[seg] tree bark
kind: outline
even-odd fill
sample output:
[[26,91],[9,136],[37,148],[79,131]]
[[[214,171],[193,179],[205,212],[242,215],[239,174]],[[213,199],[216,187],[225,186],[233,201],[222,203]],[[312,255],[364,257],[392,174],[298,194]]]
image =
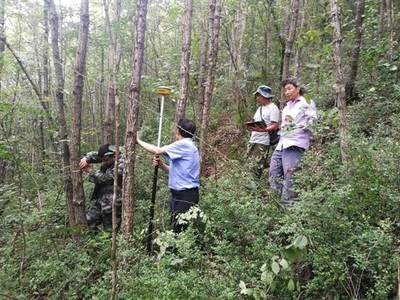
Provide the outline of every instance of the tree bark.
[[207,132],[209,120],[209,114],[211,106],[212,97],[214,86],[214,81],[216,70],[219,45],[220,18],[221,7],[220,0],[209,0],[209,38],[208,59],[207,82],[206,80],[205,95],[204,104],[201,123],[200,142],[200,149],[201,161],[204,165],[204,159],[206,156],[206,150]]
[[348,79],[346,82],[345,91],[345,97],[347,101],[351,101],[356,98],[357,98],[357,94],[355,90],[355,83],[357,75],[359,59],[360,52],[362,39],[363,29],[363,17],[365,5],[365,0],[357,0],[355,4],[354,27],[355,33],[351,56],[350,65],[350,69]]
[[73,192],[71,172],[70,161],[70,153],[68,141],[68,132],[64,108],[64,85],[63,64],[60,51],[59,24],[59,17],[55,7],[54,0],[46,0],[48,3],[50,11],[51,38],[51,42],[53,57],[53,61],[56,78],[56,86],[55,101],[57,105],[58,121],[59,125],[58,129],[59,137],[59,143],[61,147],[63,180],[63,186],[65,197],[69,223],[70,227],[75,225],[75,218],[73,202]]
[[379,32],[381,38],[382,38],[385,31],[385,20],[386,4],[386,0],[380,0],[379,13],[379,14],[378,32]]
[[[231,69],[233,70],[232,91],[232,95],[228,95],[234,100],[239,118],[238,122],[240,124],[244,123],[246,114],[246,108],[245,97],[242,92],[240,86],[243,74],[245,70],[244,64],[242,60],[243,42],[244,35],[246,27],[246,7],[244,2],[241,1],[237,4],[239,5],[235,10],[235,17],[232,24],[228,24],[228,26],[225,26],[225,40],[227,47],[231,60]],[[240,129],[244,130],[243,125]]]
[[48,9],[49,11],[48,1],[44,0],[43,19],[43,63],[42,61],[43,67],[43,86],[42,90],[43,92],[43,96],[46,102],[49,95],[50,86],[49,73],[49,18]]
[[[112,212],[112,249],[111,253],[112,271],[112,294],[110,298],[113,300],[117,298],[117,286],[118,280],[117,273],[118,269],[117,250],[117,233],[118,229],[117,214],[117,204],[118,182],[118,172],[119,158],[118,160],[120,154],[119,149],[119,106],[119,98],[118,93],[116,90],[115,99],[115,127],[115,138],[114,143],[116,147],[115,159],[114,168],[114,176],[113,189]],[[116,66],[114,64],[113,71],[113,85],[116,86],[115,77],[116,70]]]
[[[111,74],[109,77],[108,90],[106,102],[105,117],[102,128],[102,144],[112,143],[114,139],[115,113],[115,104],[116,84],[116,80],[113,79]],[[109,71],[117,73],[119,69],[120,55],[120,46],[116,32],[112,30],[112,23],[109,12],[109,6],[110,2],[103,0],[103,4],[104,8],[106,23],[106,29],[108,33],[110,41],[109,58]],[[120,19],[121,5],[121,1],[117,1],[115,8],[115,15],[112,21],[118,23]]]
[[[295,40],[296,34],[297,25],[299,13],[299,0],[293,0],[288,8],[289,11],[288,24],[289,25],[284,28],[288,29],[286,36],[285,48],[284,53],[282,67],[281,79],[283,80],[289,78],[289,69],[290,61],[292,54],[293,44]],[[284,90],[282,87],[281,91],[280,108],[283,109],[286,101],[284,94]]]
[[86,59],[89,28],[89,5],[88,0],[82,0],[81,3],[80,18],[81,22],[80,25],[79,44],[76,56],[75,69],[74,92],[74,99],[72,112],[73,116],[71,140],[70,146],[71,154],[72,179],[73,185],[73,200],[76,226],[83,228],[86,226],[84,192],[83,188],[82,175],[79,166],[80,156],[81,125],[82,103],[84,80],[86,65]]
[[185,0],[185,10],[183,24],[184,32],[183,36],[182,53],[181,63],[180,70],[180,80],[179,97],[176,105],[175,120],[174,133],[175,131],[175,127],[180,119],[184,117],[188,98],[189,90],[189,77],[190,67],[191,45],[192,17],[192,13],[193,9],[192,4],[192,0]]
[[330,0],[332,20],[332,25],[334,30],[333,35],[334,42],[333,45],[333,53],[335,65],[336,82],[335,89],[335,93],[336,103],[338,108],[339,114],[339,129],[340,145],[342,162],[346,165],[348,160],[347,155],[348,151],[347,138],[347,112],[345,95],[345,91],[343,71],[341,57],[341,46],[342,38],[339,7],[337,1],[338,0]]
[[[302,47],[296,46],[294,58],[294,76],[298,79],[300,75],[301,63]],[[307,0],[300,0],[301,2],[300,6],[299,13],[300,22],[297,30],[298,34],[302,32],[305,25],[305,19],[306,13],[305,13],[307,5]]]
[[392,60],[393,58],[394,53],[395,35],[394,18],[395,20],[394,14],[393,1],[391,0],[386,0],[386,8],[387,24],[389,37],[389,50],[388,55],[389,53],[389,59]]
[[135,41],[133,49],[133,59],[132,72],[129,90],[129,98],[126,119],[126,129],[125,136],[126,158],[123,180],[122,227],[123,234],[127,237],[131,235],[133,229],[134,205],[134,195],[133,191],[134,187],[134,174],[136,142],[136,138],[138,127],[138,119],[140,100],[140,93],[141,75],[143,63],[146,26],[147,6],[149,1],[145,0],[138,0],[135,24]]
[[198,87],[197,99],[198,105],[198,114],[197,118],[198,120],[198,124],[201,124],[202,117],[204,105],[205,85],[205,80],[206,74],[208,67],[207,63],[208,51],[207,53],[208,47],[208,37],[207,30],[203,29],[201,33],[201,46],[200,53],[199,74],[197,83]]
[[6,39],[5,38],[4,31],[5,33],[5,0],[0,0],[0,99],[2,99],[2,77],[4,60],[3,57],[3,53],[5,50],[5,43],[2,41]]

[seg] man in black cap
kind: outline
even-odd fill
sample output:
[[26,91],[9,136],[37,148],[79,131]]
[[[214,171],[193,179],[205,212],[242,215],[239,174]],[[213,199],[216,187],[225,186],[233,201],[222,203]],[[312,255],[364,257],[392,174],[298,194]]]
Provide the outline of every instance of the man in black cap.
[[252,170],[256,178],[258,178],[262,175],[263,169],[267,167],[268,163],[268,159],[269,149],[273,142],[270,134],[275,132],[278,130],[279,126],[280,113],[278,108],[272,101],[273,96],[271,88],[265,85],[260,85],[254,93],[254,95],[259,106],[253,118],[253,121],[263,123],[265,126],[247,126],[247,130],[251,131],[251,135],[248,146],[247,153],[247,157],[249,158]]
[[[90,152],[83,157],[79,163],[81,170],[89,174],[88,180],[95,184],[94,190],[91,199],[91,205],[86,215],[87,222],[89,227],[96,230],[98,225],[102,224],[104,230],[110,230],[112,227],[112,204],[113,194],[114,172],[114,167],[116,147],[114,145],[106,144],[101,146],[97,152],[96,151]],[[122,205],[121,198],[122,193],[121,191],[124,162],[123,157],[118,157],[118,186],[116,203],[118,228],[121,220],[121,209]],[[91,164],[95,163],[101,163],[100,169],[96,171]]]

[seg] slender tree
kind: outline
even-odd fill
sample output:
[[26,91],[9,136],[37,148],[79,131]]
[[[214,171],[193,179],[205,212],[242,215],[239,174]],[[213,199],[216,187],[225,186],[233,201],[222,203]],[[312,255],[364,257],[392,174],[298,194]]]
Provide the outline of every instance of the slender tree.
[[120,45],[117,33],[117,31],[112,29],[112,23],[118,23],[120,19],[121,7],[121,1],[115,1],[114,17],[112,21],[111,20],[109,10],[110,4],[107,0],[103,0],[103,4],[105,15],[106,25],[106,29],[109,36],[110,41],[109,54],[109,68],[112,74],[109,77],[108,91],[106,103],[105,115],[105,119],[102,126],[102,144],[112,143],[113,139],[114,127],[115,122],[114,118],[115,114],[115,107],[116,81],[114,81],[112,77],[115,76],[114,69],[117,73],[119,69],[120,55]]
[[69,225],[71,226],[75,225],[75,216],[73,202],[73,191],[70,162],[70,153],[68,141],[68,130],[65,115],[64,90],[64,79],[63,64],[60,51],[59,22],[59,17],[53,0],[47,0],[50,13],[51,43],[56,82],[55,101],[57,106],[59,142],[61,149],[63,181],[63,187],[66,200],[66,204],[68,215]]
[[341,157],[344,164],[348,163],[347,162],[347,147],[347,112],[345,94],[345,88],[343,71],[341,55],[341,47],[342,37],[339,6],[338,5],[337,0],[330,0],[331,11],[332,21],[332,25],[334,30],[333,35],[334,42],[333,45],[333,54],[335,65],[336,82],[335,89],[335,98],[339,113],[339,131],[340,141]]
[[[118,176],[119,154],[120,156],[119,147],[119,98],[118,93],[116,90],[115,93],[115,139],[114,143],[116,147],[114,169],[114,176],[113,189],[112,212],[112,250],[111,254],[112,272],[112,292],[111,299],[116,299],[117,295],[117,272],[118,268],[117,253],[117,232],[118,228],[117,215],[117,204],[118,182]],[[114,86],[116,86],[115,76],[113,76]],[[114,65],[113,71],[113,75],[116,73],[115,67]]]
[[[291,55],[292,57],[293,44],[295,40],[299,13],[299,0],[292,0],[287,8],[287,13],[288,17],[287,22],[285,29],[286,34],[285,35],[286,38],[285,43],[285,47],[283,59],[282,68],[281,79],[283,80],[289,77],[289,70]],[[280,108],[283,108],[285,101],[284,90],[282,87],[281,92]]]
[[232,94],[231,96],[234,100],[239,118],[239,123],[243,123],[246,116],[246,108],[245,97],[240,86],[245,72],[245,66],[242,58],[244,34],[246,29],[246,14],[247,14],[245,2],[241,0],[238,2],[238,6],[235,10],[233,21],[233,23],[226,26],[224,26],[225,32],[225,40],[228,52],[231,59],[231,67],[233,75],[232,86]]
[[201,35],[201,45],[200,52],[199,69],[199,73],[197,82],[198,90],[197,94],[198,110],[198,123],[201,124],[201,122],[203,111],[204,104],[205,84],[206,72],[208,67],[207,62],[208,52],[207,54],[208,46],[208,37],[207,30],[205,30],[206,25],[202,21],[201,28],[202,26]]
[[89,30],[89,5],[88,0],[81,0],[80,17],[80,23],[79,44],[76,56],[75,68],[74,91],[74,99],[72,112],[73,114],[72,131],[70,143],[73,190],[73,200],[76,226],[83,227],[86,225],[85,210],[84,193],[82,179],[82,174],[79,168],[80,154],[81,128],[82,102],[85,70],[86,68],[86,59]]
[[38,98],[39,102],[41,105],[46,114],[46,116],[50,124],[53,124],[54,122],[52,118],[48,103],[43,99],[42,94],[38,85],[34,82],[27,69],[24,63],[4,37],[0,37],[0,39],[9,50],[12,54],[23,72],[24,73],[34,92]]
[[189,76],[190,66],[191,44],[192,18],[192,13],[193,9],[192,0],[185,0],[185,10],[183,22],[183,32],[182,54],[180,70],[180,77],[179,98],[176,105],[175,120],[175,124],[183,117],[185,116],[186,104],[188,99],[189,91]]
[[141,76],[144,54],[144,49],[146,26],[147,6],[149,1],[145,0],[138,0],[137,7],[134,32],[135,40],[132,54],[133,56],[132,72],[129,90],[129,96],[126,120],[125,145],[126,149],[126,159],[123,179],[122,230],[125,236],[130,236],[133,229],[133,219],[134,197],[133,191],[134,185],[134,169],[135,161],[136,139],[138,128],[138,119],[140,100],[140,92]]
[[389,50],[388,55],[389,53],[389,58],[392,59],[394,54],[395,40],[395,27],[394,22],[395,22],[393,2],[392,0],[386,0],[386,12],[387,22],[389,45]]
[[[305,24],[306,14],[307,0],[300,0],[299,19],[299,24],[297,30],[298,35],[304,30]],[[294,56],[294,76],[299,79],[300,75],[301,61],[302,49],[303,48],[298,45],[296,45]]]
[[5,38],[5,33],[4,35],[5,29],[5,0],[0,0],[0,100],[2,97],[1,98],[2,88],[2,77],[4,60],[3,58],[3,54],[5,50],[5,44],[4,42]]
[[379,13],[378,31],[380,35],[380,37],[382,37],[385,31],[385,20],[386,4],[386,0],[380,0]]
[[214,81],[217,65],[217,59],[219,47],[220,16],[221,8],[220,0],[209,0],[209,22],[208,26],[209,38],[208,59],[208,63],[207,78],[205,92],[204,105],[202,114],[201,127],[200,138],[201,136],[199,151],[200,149],[201,160],[204,164],[204,159],[206,155],[206,149],[207,129],[209,121],[209,114],[211,106],[212,96],[214,88]]
[[355,83],[357,75],[361,45],[363,30],[363,17],[365,4],[365,0],[358,0],[355,2],[354,15],[354,28],[355,32],[353,45],[351,55],[349,76],[346,82],[345,89],[345,97],[347,101],[351,101],[352,99],[357,98],[357,94],[355,90]]
[[46,101],[49,96],[50,85],[49,72],[49,8],[48,1],[44,0],[43,19],[43,54],[42,58],[43,60],[42,64],[43,84],[42,93],[45,100]]

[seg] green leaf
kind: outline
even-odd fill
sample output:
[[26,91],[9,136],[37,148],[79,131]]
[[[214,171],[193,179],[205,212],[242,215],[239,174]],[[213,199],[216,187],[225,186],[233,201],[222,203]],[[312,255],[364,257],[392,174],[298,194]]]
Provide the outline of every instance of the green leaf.
[[253,296],[255,300],[259,300],[261,299],[261,295],[259,290],[252,290],[252,296]]
[[265,277],[265,281],[267,284],[271,284],[272,283],[274,278],[272,273],[268,272],[266,272]]
[[295,239],[294,244],[297,248],[302,249],[306,248],[305,247],[308,243],[308,241],[306,237],[302,235],[299,236]]
[[288,268],[289,266],[287,261],[283,258],[282,258],[279,263],[282,267],[284,270]]
[[266,271],[267,264],[266,266],[265,262],[260,269],[260,271],[264,272],[265,271]]
[[240,281],[239,286],[241,290],[241,292],[240,293],[244,295],[251,295],[253,294],[253,290],[252,289],[248,289],[246,286],[246,284],[242,281]]
[[294,279],[290,279],[288,283],[288,287],[287,285],[289,291],[293,291],[295,288],[295,284],[293,280]]
[[280,269],[279,264],[274,261],[273,263],[272,261],[271,267],[273,272],[277,275],[279,273]]
[[297,257],[297,252],[295,248],[293,247],[289,247],[284,250],[284,254],[288,261],[292,262],[296,261]]
[[244,282],[242,281],[240,281],[239,286],[243,292],[243,290],[246,290],[246,286]]
[[264,283],[270,284],[272,283],[274,278],[272,273],[270,272],[263,272],[261,275],[261,281],[266,282]]

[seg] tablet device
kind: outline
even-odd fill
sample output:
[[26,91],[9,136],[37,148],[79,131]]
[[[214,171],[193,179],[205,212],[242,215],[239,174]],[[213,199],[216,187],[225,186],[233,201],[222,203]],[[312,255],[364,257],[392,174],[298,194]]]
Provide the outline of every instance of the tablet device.
[[250,122],[246,122],[245,125],[251,127],[256,127],[263,128],[267,127],[267,126],[264,121],[252,121]]

